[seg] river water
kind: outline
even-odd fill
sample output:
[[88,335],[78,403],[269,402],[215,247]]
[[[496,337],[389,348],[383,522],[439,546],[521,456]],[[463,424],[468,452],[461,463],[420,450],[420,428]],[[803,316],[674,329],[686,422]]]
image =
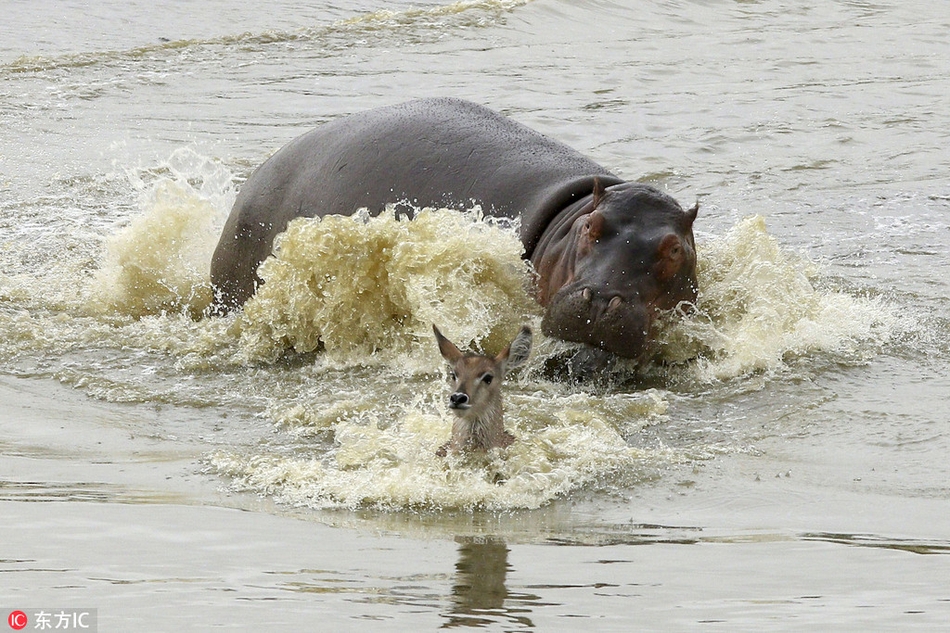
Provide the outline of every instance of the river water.
[[[233,0],[84,2],[3,0],[0,31],[0,406],[0,608],[95,608],[103,630],[484,628],[495,630],[934,630],[950,619],[950,320],[950,39],[950,12],[933,2],[644,1],[274,2],[255,10]],[[264,270],[266,289],[235,316],[207,319],[208,261],[236,191],[254,168],[291,138],[346,113],[437,94],[481,102],[582,151],[621,176],[662,187],[687,206],[698,200],[699,302],[695,313],[664,328],[656,362],[644,372],[620,365],[591,380],[569,376],[570,346],[539,337],[531,362],[506,383],[506,423],[519,440],[502,454],[443,460],[433,454],[450,429],[444,370],[430,329],[433,321],[452,339],[494,352],[525,323],[539,323],[514,228],[485,222],[477,209],[430,209],[416,220],[341,218],[295,223]]]

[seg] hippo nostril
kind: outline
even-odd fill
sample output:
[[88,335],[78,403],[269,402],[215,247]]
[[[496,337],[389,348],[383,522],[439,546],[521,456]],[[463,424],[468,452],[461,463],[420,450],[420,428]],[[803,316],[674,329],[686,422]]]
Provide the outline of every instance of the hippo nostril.
[[450,395],[450,408],[467,408],[469,405],[469,398],[467,394],[460,392],[455,392]]
[[610,311],[614,310],[620,306],[623,300],[620,296],[614,296],[610,301],[607,307],[607,310]]
[[590,288],[584,288],[582,291],[582,296],[583,300],[587,302],[591,301],[592,295]]

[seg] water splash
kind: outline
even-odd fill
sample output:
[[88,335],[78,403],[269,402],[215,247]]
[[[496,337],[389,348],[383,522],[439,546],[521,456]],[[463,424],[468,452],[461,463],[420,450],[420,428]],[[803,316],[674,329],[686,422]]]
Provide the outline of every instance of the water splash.
[[[244,434],[264,422],[266,437],[224,444],[206,459],[209,470],[231,479],[233,488],[268,495],[283,503],[307,507],[403,509],[537,508],[583,489],[611,489],[640,483],[672,464],[745,447],[712,445],[701,437],[683,447],[639,446],[636,439],[646,427],[666,420],[669,395],[662,391],[625,392],[552,380],[547,362],[566,347],[541,336],[530,364],[506,382],[506,427],[518,438],[511,447],[486,454],[437,458],[434,451],[448,439],[452,420],[445,406],[446,388],[438,373],[442,364],[430,328],[433,322],[462,346],[495,354],[526,321],[536,325],[541,311],[531,297],[532,271],[524,261],[516,227],[485,220],[476,210],[422,209],[412,221],[387,214],[295,220],[259,272],[266,282],[244,310],[228,317],[195,319],[209,301],[208,261],[233,196],[232,173],[208,159],[184,150],[133,182],[142,191],[140,216],[109,238],[101,269],[92,276],[77,269],[63,284],[88,285],[84,307],[70,312],[38,300],[44,289],[0,279],[0,325],[5,342],[0,351],[23,365],[45,365],[57,378],[107,400],[242,410]],[[815,265],[781,247],[757,217],[744,219],[723,237],[703,240],[699,246],[700,302],[695,312],[661,330],[661,348],[667,379],[736,380],[752,372],[781,373],[794,358],[854,359],[879,353],[893,329],[894,310],[884,302],[825,288]]]
[[862,298],[819,286],[819,269],[814,263],[783,248],[768,233],[762,216],[744,218],[724,236],[708,240],[698,245],[698,277],[700,292],[697,309],[690,315],[672,322],[661,334],[664,358],[669,361],[688,361],[689,373],[703,382],[732,379],[754,372],[779,372],[790,359],[809,354],[831,354],[843,359],[877,354],[890,338],[898,322],[896,310],[882,299]]
[[[581,488],[630,478],[643,480],[659,465],[688,458],[683,453],[663,448],[648,450],[629,447],[624,435],[663,418],[667,404],[657,391],[601,396],[584,393],[552,393],[561,389],[553,385],[532,385],[537,391],[518,391],[510,397],[508,429],[517,437],[513,446],[485,453],[437,458],[436,449],[448,438],[452,421],[430,397],[413,402],[391,419],[391,412],[360,407],[317,414],[305,424],[332,431],[334,448],[321,456],[289,456],[271,453],[240,454],[223,450],[210,455],[208,464],[216,472],[233,478],[233,488],[270,495],[282,503],[316,508],[441,509],[489,509],[536,508]],[[298,409],[292,417],[302,420]]]
[[207,308],[212,298],[209,270],[211,258],[226,214],[234,198],[231,172],[221,165],[188,149],[180,149],[173,153],[153,182],[146,184],[137,174],[132,181],[142,191],[140,203],[142,213],[123,228],[107,238],[102,264],[90,283],[88,295],[88,308],[95,312],[124,314],[139,318],[148,315],[184,312],[196,318]]
[[429,342],[433,322],[450,335],[481,345],[496,346],[524,323],[541,315],[526,286],[532,279],[530,266],[522,258],[523,247],[514,227],[504,228],[482,217],[478,208],[469,212],[428,209],[419,211],[414,219],[397,218],[393,208],[374,218],[362,212],[350,217],[297,218],[278,239],[276,253],[261,265],[259,273],[265,283],[245,305],[240,323],[241,344],[251,358],[273,360],[290,347],[299,353],[313,351],[322,343],[328,356],[337,361],[376,362],[398,358],[401,365],[409,364],[419,341]]

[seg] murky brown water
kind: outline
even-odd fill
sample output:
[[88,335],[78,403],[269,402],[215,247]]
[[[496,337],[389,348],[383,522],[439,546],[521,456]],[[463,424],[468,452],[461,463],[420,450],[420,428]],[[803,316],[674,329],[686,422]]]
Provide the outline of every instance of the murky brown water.
[[[0,474],[0,608],[95,608],[104,631],[264,627],[403,630],[429,626],[556,630],[932,629],[947,620],[950,493],[948,285],[944,271],[950,257],[949,14],[933,3],[617,2],[522,2],[271,4],[265,13],[220,0],[209,3],[9,3],[0,30]],[[366,108],[434,94],[483,102],[574,146],[625,177],[653,182],[687,204],[699,199],[700,311],[664,334],[663,365],[640,377],[618,369],[600,381],[578,384],[557,378],[563,346],[541,339],[530,365],[507,386],[508,421],[519,440],[502,458],[443,462],[432,455],[450,427],[431,324],[491,349],[538,314],[522,289],[524,274],[513,233],[458,210],[436,210],[414,226],[391,219],[300,223],[268,272],[268,293],[228,319],[193,319],[207,301],[207,261],[237,188],[254,167],[288,140],[325,120]],[[295,272],[317,266],[327,274],[319,297],[295,282]],[[385,261],[359,254],[382,244],[409,244]],[[381,293],[368,301],[362,283],[370,278]],[[461,258],[446,236],[473,247]]]

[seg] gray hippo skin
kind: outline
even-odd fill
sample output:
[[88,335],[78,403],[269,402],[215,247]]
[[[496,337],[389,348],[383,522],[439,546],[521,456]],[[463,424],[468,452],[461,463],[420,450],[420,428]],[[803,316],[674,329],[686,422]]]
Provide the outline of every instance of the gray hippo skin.
[[686,211],[672,198],[649,186],[621,180],[576,151],[487,108],[458,99],[440,98],[419,100],[351,115],[321,126],[293,140],[259,167],[243,186],[223,230],[210,267],[217,314],[243,305],[261,282],[256,273],[259,264],[271,253],[274,239],[293,218],[352,213],[363,206],[376,215],[389,203],[407,203],[416,207],[466,207],[479,203],[487,215],[521,218],[521,239],[538,275],[538,300],[546,309],[541,329],[548,335],[593,346],[624,357],[640,359],[647,353],[653,321],[658,312],[696,299],[695,254],[692,226],[698,207]]

